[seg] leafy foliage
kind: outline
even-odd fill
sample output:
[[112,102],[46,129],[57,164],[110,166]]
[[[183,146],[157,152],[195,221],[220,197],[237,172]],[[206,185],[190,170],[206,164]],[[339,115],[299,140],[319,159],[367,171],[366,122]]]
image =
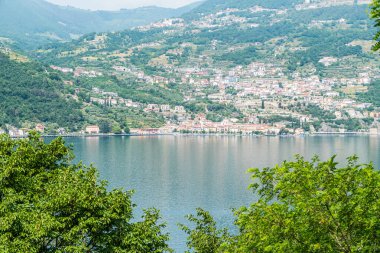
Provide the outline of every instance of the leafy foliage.
[[[281,165],[272,168],[256,169],[251,169],[253,182],[250,188],[259,196],[259,200],[248,207],[243,207],[236,211],[236,224],[240,231],[238,235],[232,236],[212,252],[378,252],[380,245],[379,237],[380,225],[379,213],[380,207],[380,172],[374,169],[373,164],[358,164],[358,157],[349,158],[347,167],[339,167],[334,157],[324,162],[320,161],[317,157],[309,162],[298,156],[295,162],[285,162]],[[195,222],[196,228],[187,232],[191,235],[188,244],[198,252],[205,252],[201,250],[204,241],[198,241],[199,236],[206,234],[213,225],[212,219],[195,219],[191,217],[190,221]],[[214,240],[222,240],[222,235],[218,234]],[[205,216],[201,212],[200,217]]]
[[380,107],[380,99],[379,101],[380,93],[380,81],[378,80],[377,80],[369,85],[369,89],[367,93],[362,93],[358,94],[358,98],[363,101],[365,102],[372,103],[374,106],[379,107]]
[[216,227],[216,223],[211,215],[206,211],[202,209],[198,208],[195,215],[191,215],[187,216],[189,221],[195,224],[195,228],[192,229],[185,225],[181,224],[180,223],[179,227],[188,234],[188,242],[187,244],[189,248],[194,250],[199,253],[210,253],[217,252],[221,245],[227,241],[224,240],[228,240],[229,236],[226,229],[221,230]]
[[[375,22],[374,26],[378,29],[380,28],[380,1],[378,0],[373,0],[371,6],[371,14],[370,12],[371,17],[374,21]],[[377,51],[380,49],[380,31],[378,30],[374,38],[377,42],[373,48],[376,52]]]
[[71,164],[73,156],[71,151],[64,143],[62,139],[58,138],[47,144],[36,134],[31,134],[30,139],[14,140],[5,135],[0,135],[0,215],[1,219],[0,228],[0,251],[5,252],[140,252],[165,252],[169,251],[167,244],[168,236],[162,232],[164,225],[159,223],[159,214],[157,210],[146,210],[141,220],[132,222],[134,205],[131,201],[132,192],[125,192],[121,190],[107,191],[105,181],[99,181],[96,169],[79,164]]

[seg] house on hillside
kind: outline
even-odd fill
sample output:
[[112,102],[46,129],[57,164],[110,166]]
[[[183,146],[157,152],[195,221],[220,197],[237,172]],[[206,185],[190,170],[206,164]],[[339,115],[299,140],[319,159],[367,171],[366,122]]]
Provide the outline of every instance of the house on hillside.
[[58,134],[61,135],[65,135],[66,133],[66,129],[64,128],[59,128],[57,131]]
[[13,127],[11,127],[8,129],[8,133],[10,137],[15,138],[25,137],[27,134],[24,130]]
[[42,133],[44,133],[45,129],[45,126],[42,124],[37,124],[35,128],[36,131]]
[[99,126],[95,125],[90,125],[92,126],[87,126],[85,132],[89,134],[98,134],[100,133],[100,129]]

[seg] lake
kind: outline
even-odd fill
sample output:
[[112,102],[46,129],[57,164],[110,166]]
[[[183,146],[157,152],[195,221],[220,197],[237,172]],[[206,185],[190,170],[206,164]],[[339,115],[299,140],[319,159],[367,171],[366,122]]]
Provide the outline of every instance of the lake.
[[[296,137],[250,137],[228,136],[151,136],[149,137],[106,137],[66,138],[67,143],[73,144],[76,162],[81,160],[86,164],[92,163],[99,169],[101,178],[108,180],[110,189],[115,188],[122,188],[126,190],[135,189],[133,201],[138,205],[138,209],[153,207],[160,209],[164,220],[168,223],[168,231],[171,235],[170,246],[178,252],[184,252],[186,235],[178,229],[177,223],[186,221],[183,216],[193,213],[197,207],[201,207],[209,211],[214,215],[221,226],[232,226],[233,219],[231,213],[231,208],[246,205],[255,200],[255,196],[247,189],[250,182],[250,176],[246,172],[248,168],[256,167],[260,168],[271,166],[293,158],[295,154],[300,154],[309,159],[316,154],[324,160],[337,153],[337,160],[344,162],[346,157],[357,154],[363,162],[373,161],[376,166],[380,166],[380,136],[318,136]],[[142,212],[137,211],[137,216]]]

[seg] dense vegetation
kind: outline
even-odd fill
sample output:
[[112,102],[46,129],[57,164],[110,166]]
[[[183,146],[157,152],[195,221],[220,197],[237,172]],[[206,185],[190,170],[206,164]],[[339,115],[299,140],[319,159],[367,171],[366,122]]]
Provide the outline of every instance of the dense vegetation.
[[0,127],[4,127],[7,124],[20,127],[24,124],[43,123],[55,123],[62,127],[67,127],[72,130],[78,130],[78,127],[82,124],[84,119],[80,110],[80,105],[72,99],[66,99],[61,92],[63,88],[63,83],[56,74],[48,74],[43,66],[34,62],[29,62],[23,63],[11,60],[6,55],[0,54],[0,123]]
[[[169,236],[162,231],[166,227],[160,223],[158,210],[146,210],[144,216],[137,220],[133,215],[134,204],[130,201],[132,193],[119,190],[108,191],[106,182],[99,181],[96,169],[78,164],[72,164],[72,151],[58,138],[47,145],[33,132],[27,140],[13,140],[5,135],[0,135],[0,252],[170,252],[167,243]],[[287,162],[272,168],[251,169],[252,181],[250,188],[259,198],[248,207],[241,207],[235,211],[235,222],[238,229],[237,234],[217,227],[217,223],[207,211],[198,208],[196,214],[188,216],[190,224],[180,226],[188,235],[188,249],[201,253],[232,252],[380,252],[380,172],[371,164],[359,164],[357,157],[348,158],[346,166],[340,167],[334,157],[325,162],[316,157],[310,161],[298,156],[295,161]],[[34,62],[23,63],[11,60],[7,56],[0,54],[0,126],[11,124],[20,127],[41,122],[50,122],[76,130],[85,121],[79,103],[61,94],[64,87],[61,76]],[[233,26],[210,32],[203,31],[192,40],[199,46],[205,46],[215,38],[226,44],[239,43],[264,42],[276,36],[290,34],[295,38],[301,39],[306,51],[289,53],[289,71],[312,62],[321,69],[317,61],[324,56],[344,57],[352,54],[363,56],[361,48],[345,45],[355,39],[368,39],[368,31],[358,33],[348,30],[333,30],[301,29],[292,23],[284,23],[258,29],[236,30]],[[176,104],[182,102],[182,97],[173,90],[178,86],[148,88],[131,80],[108,79],[99,80],[123,96],[137,101]],[[85,107],[84,114],[97,116],[88,118],[88,122],[99,124],[102,132],[116,132],[127,129],[125,111],[112,111],[105,106]],[[214,121],[222,121],[222,116],[239,115],[239,110],[204,100],[200,103],[189,102],[183,104],[191,113],[207,112],[207,118]],[[232,7],[246,7],[253,4],[260,4],[272,9],[300,1],[227,1],[213,0],[205,3],[196,11],[205,12],[212,8],[225,8],[224,3]],[[299,104],[297,109],[308,115],[328,120],[337,125],[346,125],[350,131],[360,128],[360,120],[336,120],[334,115],[316,106]],[[130,31],[112,36],[108,42],[112,49],[121,42],[129,45],[156,39],[147,37],[147,33]],[[258,56],[255,46],[217,56],[213,59],[237,64],[239,57],[246,56],[251,60]],[[131,60],[136,65],[145,66],[151,58],[164,54],[168,48],[133,52]],[[369,93],[357,95],[362,100],[379,106],[380,87],[379,82],[373,82],[369,87]],[[82,89],[78,99],[82,103],[88,102],[92,82],[84,78],[75,80]],[[275,116],[263,119],[269,123],[281,121],[298,124],[292,117]],[[372,15],[375,19],[380,19],[380,2],[375,0]],[[307,13],[314,13],[327,18],[332,17],[314,10],[309,12],[300,13],[299,20],[308,19]],[[175,39],[176,43],[190,39],[186,35]],[[148,116],[139,110],[129,114]],[[354,12],[344,14],[349,15],[361,16]]]
[[369,85],[369,89],[367,93],[362,93],[358,94],[358,98],[363,101],[368,103],[372,103],[374,106],[379,107],[380,107],[380,81],[378,80]]
[[259,58],[259,55],[255,47],[249,47],[242,50],[240,50],[229,53],[222,54],[221,56],[216,56],[213,60],[220,61],[227,61],[231,62],[235,65],[247,65],[251,63],[255,60]]
[[347,167],[339,167],[334,158],[324,162],[316,158],[309,162],[299,156],[295,162],[286,162],[273,168],[257,169],[251,169],[253,183],[250,187],[260,198],[249,207],[243,207],[235,211],[236,223],[240,233],[233,235],[224,229],[218,229],[214,220],[210,214],[202,209],[198,209],[197,214],[189,216],[191,226],[181,226],[188,235],[188,246],[198,253],[227,252],[360,252],[379,252],[379,238],[380,220],[378,215],[380,207],[380,172],[374,168],[372,164],[358,164],[358,157],[349,158]]
[[[106,181],[99,181],[96,169],[79,164],[72,164],[73,155],[70,149],[66,147],[62,139],[58,138],[47,144],[32,132],[28,139],[12,140],[6,135],[0,135],[0,215],[2,219],[0,226],[0,250],[6,252],[164,252],[170,251],[167,244],[169,236],[162,231],[166,227],[161,223],[158,211],[154,209],[146,210],[140,220],[133,217],[134,205],[131,201],[132,193],[119,190],[108,191]],[[251,169],[252,183],[250,187],[259,199],[247,207],[241,207],[235,211],[236,225],[239,229],[238,233],[219,228],[211,215],[206,211],[197,208],[197,214],[188,216],[190,224],[180,226],[188,235],[188,245],[194,252],[205,253],[230,252],[377,252],[379,248],[380,219],[378,215],[380,207],[380,172],[374,168],[372,164],[359,164],[357,156],[349,158],[347,166],[340,168],[334,157],[327,161],[322,161],[315,157],[309,162],[298,156],[294,162],[286,162],[273,168]]]
[[131,201],[132,192],[126,192],[119,190],[114,190],[110,192],[106,189],[107,183],[103,181],[99,181],[96,169],[92,167],[86,167],[81,164],[72,164],[73,155],[70,149],[66,147],[62,139],[57,139],[47,144],[36,135],[31,133],[29,139],[19,140],[12,140],[6,135],[0,135],[0,215],[1,219],[0,230],[0,252],[133,252],[137,253],[164,252],[169,250],[167,244],[168,236],[162,232],[164,225],[159,222],[159,212],[153,209],[145,211],[143,216],[139,220],[133,216],[133,210],[135,206]]

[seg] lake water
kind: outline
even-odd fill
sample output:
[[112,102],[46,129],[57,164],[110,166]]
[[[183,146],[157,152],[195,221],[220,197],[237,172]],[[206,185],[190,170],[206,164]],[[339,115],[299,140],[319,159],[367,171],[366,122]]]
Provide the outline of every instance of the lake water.
[[222,226],[232,226],[231,208],[246,205],[255,200],[254,196],[247,188],[250,182],[249,176],[246,172],[248,168],[257,167],[261,168],[271,166],[293,158],[296,153],[309,158],[317,154],[324,160],[337,153],[338,160],[344,162],[346,157],[357,154],[363,162],[373,161],[376,167],[380,165],[380,137],[374,136],[332,136],[283,138],[277,137],[202,136],[154,136],[152,137],[106,137],[66,138],[67,143],[73,144],[76,161],[82,160],[86,164],[92,163],[99,169],[101,178],[110,181],[110,188],[122,188],[126,190],[137,190],[132,200],[137,204],[139,209],[153,207],[160,209],[164,220],[168,223],[168,231],[171,235],[170,245],[178,252],[184,252],[186,235],[178,229],[177,223],[186,221],[183,216],[194,212],[197,207],[201,207],[211,212]]

